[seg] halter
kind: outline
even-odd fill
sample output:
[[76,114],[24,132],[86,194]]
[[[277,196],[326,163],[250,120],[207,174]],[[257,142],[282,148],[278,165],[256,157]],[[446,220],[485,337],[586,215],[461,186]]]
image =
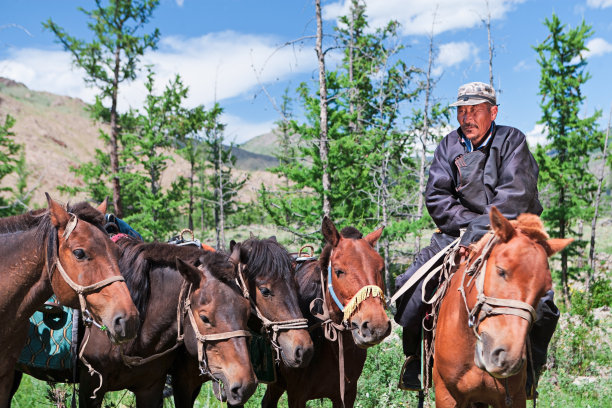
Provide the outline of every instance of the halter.
[[240,263],[238,265],[238,274],[237,284],[241,289],[245,298],[248,299],[257,316],[261,321],[265,333],[275,351],[275,362],[281,362],[281,356],[282,348],[278,342],[278,336],[281,331],[285,331],[303,329],[308,329],[308,321],[306,318],[302,318],[279,321],[272,321],[266,318],[260,310],[251,296],[250,296],[248,287],[243,276],[244,264]]
[[[125,281],[124,277],[120,275],[110,277],[93,284],[85,286],[80,285],[73,281],[62,266],[59,258],[59,254],[55,251],[53,263],[48,268],[49,277],[51,278],[53,273],[53,269],[56,268],[64,280],[77,294],[79,299],[80,309],[85,318],[85,322],[93,323],[103,331],[107,329],[106,326],[98,324],[91,316],[91,313],[87,310],[86,305],[85,295],[118,281]],[[78,223],[78,218],[75,214],[69,213],[71,217],[65,228],[63,235],[62,236],[66,242],[76,227]]]
[[[461,284],[458,290],[461,292],[468,315],[468,325],[472,328],[477,339],[481,340],[478,330],[479,325],[489,316],[502,315],[514,315],[522,318],[526,320],[530,327],[537,318],[536,310],[529,304],[522,301],[511,299],[502,299],[489,297],[484,294],[484,282],[486,274],[487,260],[491,253],[493,248],[498,242],[497,237],[493,234],[485,246],[481,254],[464,273]],[[465,279],[468,274],[471,277],[467,285],[469,286],[473,279],[476,278],[477,301],[471,310],[469,309],[465,292]]]
[[220,380],[216,379],[209,367],[206,351],[206,342],[214,342],[239,337],[251,337],[251,333],[246,330],[237,330],[226,332],[203,335],[199,330],[191,306],[190,296],[191,292],[191,284],[188,290],[188,295],[185,301],[185,310],[188,315],[198,343],[197,347],[198,349],[198,358],[200,375],[207,376],[220,383]]
[[342,305],[333,288],[331,258],[333,251],[330,254],[330,258],[328,268],[327,287],[332,298],[340,310],[343,314],[343,322],[348,322],[352,316],[357,310],[360,304],[369,297],[379,297],[385,305],[384,292],[378,285],[367,285],[362,287],[351,299],[346,305]]

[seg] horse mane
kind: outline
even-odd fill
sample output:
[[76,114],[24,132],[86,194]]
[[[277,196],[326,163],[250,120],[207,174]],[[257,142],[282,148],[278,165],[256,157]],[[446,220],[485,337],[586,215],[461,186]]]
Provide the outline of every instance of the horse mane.
[[[544,245],[546,240],[549,238],[548,234],[544,231],[544,226],[539,216],[528,213],[523,213],[515,220],[510,220],[511,225],[517,230],[536,242]],[[490,236],[493,232],[489,231],[478,241],[469,245],[473,252],[478,253],[484,248]]]
[[274,239],[269,238],[265,239],[249,238],[241,244],[241,259],[243,259],[242,255],[245,250],[248,254],[248,258],[246,272],[248,281],[258,276],[268,277],[272,279],[293,279],[292,272],[292,260],[287,250]]
[[0,218],[0,233],[10,233],[28,230],[35,227],[39,224],[47,209],[43,208],[41,209],[31,210],[23,214]]
[[117,241],[120,251],[119,266],[134,303],[139,311],[141,320],[144,320],[150,297],[150,271],[155,267],[164,267],[176,269],[176,259],[178,258],[194,266],[206,265],[207,268],[215,278],[231,286],[235,286],[235,273],[234,268],[227,255],[219,252],[205,251],[198,247],[189,245],[183,246],[160,242],[146,243],[132,237],[123,237]]

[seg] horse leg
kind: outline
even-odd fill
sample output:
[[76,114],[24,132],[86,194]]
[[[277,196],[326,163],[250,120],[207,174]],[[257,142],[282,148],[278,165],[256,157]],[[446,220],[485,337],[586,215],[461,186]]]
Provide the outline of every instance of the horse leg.
[[13,394],[12,391],[14,386],[14,382],[13,384],[15,373],[14,368],[14,361],[12,364],[8,364],[4,367],[0,369],[0,407],[10,407],[11,399]]
[[287,391],[288,397],[288,407],[291,408],[305,408],[306,406],[306,401],[304,397],[290,393],[291,392]]
[[174,402],[176,408],[189,408],[193,407],[195,401],[200,391],[202,385],[202,381],[196,364],[186,359],[178,363],[176,363],[171,372],[172,386]]
[[10,396],[9,405],[10,407],[10,402],[15,394],[18,390],[21,381],[23,376],[23,373],[19,371],[15,370],[14,375],[12,386],[10,392]]
[[[90,375],[85,367],[80,367],[79,384],[79,407],[96,408],[100,408],[102,404],[106,390],[103,381],[100,385],[100,378],[97,374]],[[96,391],[94,397],[94,392],[99,387],[101,388]]]
[[467,406],[461,402],[456,400],[450,392],[441,377],[436,368],[435,363],[432,372],[433,381],[435,389],[435,408],[462,408]]
[[141,388],[134,392],[136,399],[136,406],[140,408],[156,408],[154,407],[163,408],[163,392],[165,384],[165,377],[162,377],[160,381],[157,381],[153,384],[149,384],[145,387]]
[[266,391],[262,400],[261,404],[262,408],[277,408],[278,402],[285,390],[281,387],[274,384],[270,384],[266,386]]

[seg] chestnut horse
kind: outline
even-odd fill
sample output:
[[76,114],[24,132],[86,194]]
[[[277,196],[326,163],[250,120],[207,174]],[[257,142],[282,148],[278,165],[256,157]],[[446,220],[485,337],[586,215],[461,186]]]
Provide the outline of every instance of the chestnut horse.
[[471,257],[462,264],[452,278],[447,294],[442,301],[439,313],[435,343],[433,377],[435,387],[436,407],[460,407],[492,405],[499,408],[511,406],[517,408],[526,407],[526,360],[529,356],[527,336],[536,317],[535,309],[540,299],[553,286],[547,258],[566,247],[572,239],[549,239],[538,216],[523,213],[516,221],[508,221],[494,206],[490,212],[491,233],[486,234],[473,248]]
[[[309,261],[298,266],[296,272],[302,311],[312,326],[322,326],[310,332],[316,348],[311,363],[307,367],[294,369],[282,364],[278,381],[268,386],[262,402],[262,407],[276,407],[282,394],[287,390],[289,407],[305,407],[308,400],[328,397],[336,408],[340,406],[353,407],[357,392],[357,382],[364,366],[368,348],[381,342],[391,331],[391,323],[385,312],[383,271],[383,259],[373,247],[382,234],[383,227],[363,237],[358,230],[352,227],[345,228],[339,233],[331,220],[325,216],[322,223],[322,231],[326,244],[318,261]],[[322,314],[311,312],[311,303],[317,309],[322,310]]]
[[0,407],[7,407],[10,403],[10,392],[13,381],[15,364],[26,341],[30,316],[54,294],[61,303],[90,315],[97,324],[107,329],[104,335],[110,337],[113,342],[122,342],[135,337],[138,324],[138,314],[118,268],[116,247],[102,229],[103,217],[102,212],[107,208],[105,203],[97,210],[85,202],[65,209],[47,195],[48,210],[2,219],[0,223],[0,283],[0,314],[11,317],[5,320],[0,335]]
[[[115,348],[100,331],[93,331],[83,352],[84,358],[99,375],[90,374],[87,370],[80,369],[79,405],[85,407],[100,407],[107,391],[128,389],[134,393],[138,407],[161,407],[166,377],[175,359],[182,358],[183,342],[190,346],[197,370],[193,373],[193,381],[214,380],[223,384],[221,398],[236,404],[245,402],[256,389],[256,379],[250,362],[246,337],[251,335],[246,331],[250,307],[236,283],[234,267],[223,254],[208,252],[193,246],[180,246],[163,243],[145,243],[128,237],[117,240],[121,253],[119,265],[140,314],[141,323],[137,338]],[[189,396],[175,396],[179,401],[176,406],[193,406],[190,404],[181,405],[180,401],[190,400]]]
[[[308,364],[313,354],[313,344],[307,329],[308,325],[299,306],[297,285],[293,273],[292,260],[288,252],[273,237],[268,239],[251,238],[241,243],[231,242],[229,259],[235,266],[238,280],[241,285],[245,298],[250,299],[253,312],[249,326],[263,332],[271,343],[276,353],[276,360],[289,367],[298,368]],[[179,401],[181,406],[190,406],[198,395],[202,381],[192,381],[198,378],[192,374],[195,364],[194,359],[177,359],[175,368],[172,372],[173,386],[176,401],[183,396],[190,395],[189,401]],[[190,350],[187,340],[185,346]],[[192,350],[189,354],[194,355]]]

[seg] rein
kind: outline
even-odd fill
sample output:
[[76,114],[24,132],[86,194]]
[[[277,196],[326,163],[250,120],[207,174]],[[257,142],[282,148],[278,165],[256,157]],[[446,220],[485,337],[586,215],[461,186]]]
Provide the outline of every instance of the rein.
[[278,342],[278,336],[281,331],[285,331],[303,329],[308,329],[308,321],[306,318],[302,318],[279,321],[272,321],[266,318],[257,306],[253,298],[250,296],[248,287],[244,278],[243,273],[245,265],[239,262],[237,266],[238,270],[237,276],[238,274],[237,284],[241,289],[245,298],[248,299],[257,317],[262,321],[263,330],[265,333],[275,351],[275,362],[281,362],[281,356],[282,348]]

